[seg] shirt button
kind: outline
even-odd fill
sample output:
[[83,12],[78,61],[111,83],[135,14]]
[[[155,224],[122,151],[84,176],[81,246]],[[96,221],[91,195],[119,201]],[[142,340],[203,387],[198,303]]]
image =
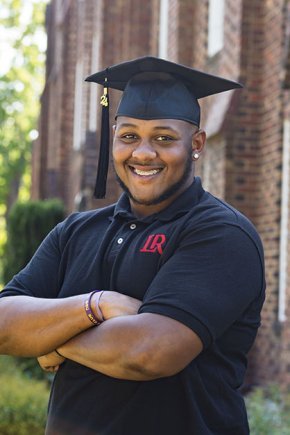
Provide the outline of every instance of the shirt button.
[[136,230],[136,224],[132,223],[130,226],[130,229],[134,230],[135,228]]
[[118,244],[122,244],[123,240],[123,238],[119,238],[117,241]]

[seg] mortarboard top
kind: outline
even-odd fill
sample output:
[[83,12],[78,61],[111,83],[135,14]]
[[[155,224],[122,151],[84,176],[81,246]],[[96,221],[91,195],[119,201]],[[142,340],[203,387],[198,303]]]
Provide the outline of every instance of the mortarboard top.
[[109,158],[109,121],[107,88],[111,88],[124,91],[117,110],[116,116],[126,116],[141,119],[180,119],[199,126],[200,118],[200,109],[197,99],[233,89],[243,87],[239,83],[199,71],[186,66],[155,57],[143,57],[115,65],[87,77],[86,81],[93,82],[103,85],[105,89],[101,102],[103,106],[101,141],[99,157],[98,174],[95,192],[97,198],[105,197],[105,189]]
[[143,73],[166,73],[171,74],[179,80],[184,81],[197,99],[221,92],[236,88],[240,88],[243,86],[236,82],[202,72],[186,66],[155,57],[146,56],[112,66],[104,70],[91,75],[86,78],[86,81],[104,84],[106,79],[108,80],[107,85],[111,88],[123,91],[128,83],[136,74]]

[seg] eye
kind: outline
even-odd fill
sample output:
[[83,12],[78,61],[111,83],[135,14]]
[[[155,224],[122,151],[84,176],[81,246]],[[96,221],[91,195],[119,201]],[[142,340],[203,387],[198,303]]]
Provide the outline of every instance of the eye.
[[132,133],[127,133],[122,135],[121,134],[120,139],[123,141],[127,143],[130,143],[138,139],[138,136],[136,134]]
[[174,140],[174,138],[170,136],[164,135],[159,135],[161,136],[157,136],[155,139],[156,141],[161,142],[170,142]]

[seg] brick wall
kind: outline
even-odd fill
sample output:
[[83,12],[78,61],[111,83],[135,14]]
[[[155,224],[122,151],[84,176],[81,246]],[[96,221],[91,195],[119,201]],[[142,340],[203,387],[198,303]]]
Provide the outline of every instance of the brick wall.
[[236,103],[237,111],[229,120],[231,125],[226,136],[231,144],[227,150],[226,199],[243,212],[254,222],[263,240],[265,251],[267,287],[267,296],[262,317],[262,327],[251,355],[249,372],[252,382],[264,382],[278,380],[281,375],[281,343],[280,336],[281,326],[278,321],[277,314],[278,307],[280,223],[281,179],[281,160],[283,97],[280,78],[282,67],[282,53],[284,41],[283,24],[283,2],[279,0],[265,2],[245,0],[242,6],[241,82],[245,83],[245,90],[240,94]]
[[[204,181],[205,187],[214,194],[223,198],[228,198],[228,184],[226,179],[228,175],[228,168],[230,164],[227,154],[232,149],[233,145],[227,136],[229,128],[229,115],[236,113],[236,102],[242,91],[238,90],[219,94],[209,97],[201,101],[201,106],[203,111],[202,122],[202,126],[205,130],[207,134],[207,142],[200,166],[200,173]],[[225,4],[224,29],[224,40],[223,49],[211,57],[207,57],[207,39],[204,45],[204,64],[202,68],[215,75],[220,75],[235,80],[240,81],[240,66],[241,38],[242,34],[241,29],[242,13],[241,15],[242,0],[228,0]],[[205,20],[204,26],[207,30],[206,24],[208,17],[208,8],[204,12]]]
[[226,160],[225,156],[226,150],[226,142],[223,135],[217,135],[213,138],[208,138],[205,149],[203,153],[202,160],[202,168],[200,168],[199,174],[203,180],[203,184],[207,190],[208,190],[214,195],[220,198],[225,198],[226,193],[225,188],[225,177],[226,167],[225,169]]

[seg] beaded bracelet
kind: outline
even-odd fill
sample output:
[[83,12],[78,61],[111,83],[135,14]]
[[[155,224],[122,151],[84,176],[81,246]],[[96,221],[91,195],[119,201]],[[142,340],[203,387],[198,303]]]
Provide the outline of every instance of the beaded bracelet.
[[[89,297],[85,301],[84,306],[86,314],[90,321],[96,326],[97,326],[104,321],[104,320],[101,309],[100,310],[99,303],[100,299],[104,291],[99,290],[95,290],[90,293]],[[98,317],[95,316],[92,310],[91,304],[92,296],[96,293],[98,293],[96,301],[96,309]]]

